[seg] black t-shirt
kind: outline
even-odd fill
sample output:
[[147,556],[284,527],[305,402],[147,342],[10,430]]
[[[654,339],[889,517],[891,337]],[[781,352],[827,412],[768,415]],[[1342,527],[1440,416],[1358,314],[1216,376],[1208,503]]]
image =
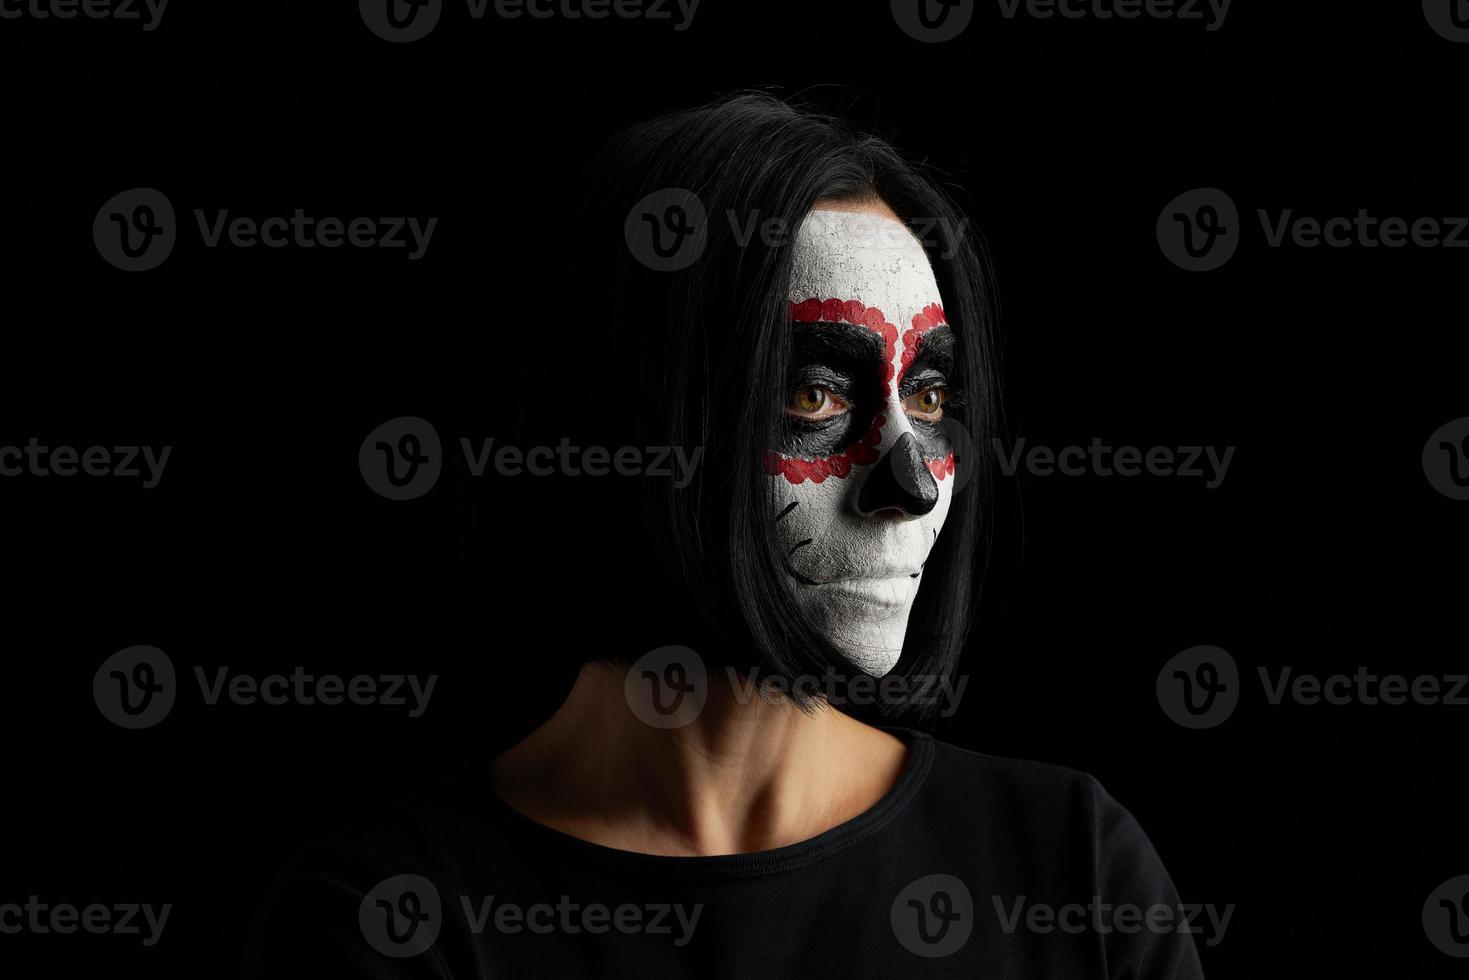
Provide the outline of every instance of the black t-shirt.
[[1192,935],[1201,923],[1187,913],[1152,846],[1134,819],[1086,774],[1055,766],[994,758],[948,745],[916,731],[892,729],[910,745],[906,767],[892,790],[869,811],[808,841],[764,852],[710,857],[658,857],[599,846],[545,827],[516,812],[492,790],[487,772],[455,784],[428,804],[407,807],[373,831],[308,849],[285,877],[254,928],[250,976],[461,978],[547,977],[842,978],[959,977],[1004,980],[1203,977]]

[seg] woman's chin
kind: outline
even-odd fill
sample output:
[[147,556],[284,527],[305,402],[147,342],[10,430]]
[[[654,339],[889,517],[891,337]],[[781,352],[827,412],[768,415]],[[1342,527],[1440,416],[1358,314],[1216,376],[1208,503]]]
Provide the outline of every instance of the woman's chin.
[[[896,665],[901,656],[909,609],[905,608],[887,620],[862,622],[860,630],[846,629],[828,636],[833,645],[851,664],[870,676],[881,677],[889,673]],[[849,627],[860,624],[847,623]]]

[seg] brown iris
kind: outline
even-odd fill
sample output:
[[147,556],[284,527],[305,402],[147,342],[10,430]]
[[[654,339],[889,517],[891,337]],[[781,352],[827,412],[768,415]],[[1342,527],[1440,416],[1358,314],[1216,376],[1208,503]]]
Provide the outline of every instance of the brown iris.
[[908,414],[932,421],[942,417],[942,407],[948,396],[948,392],[944,388],[931,387],[915,393],[904,399],[903,408]]
[[810,385],[799,388],[792,392],[786,406],[786,411],[790,414],[810,420],[820,420],[829,418],[847,411],[849,406],[838,396],[825,387]]

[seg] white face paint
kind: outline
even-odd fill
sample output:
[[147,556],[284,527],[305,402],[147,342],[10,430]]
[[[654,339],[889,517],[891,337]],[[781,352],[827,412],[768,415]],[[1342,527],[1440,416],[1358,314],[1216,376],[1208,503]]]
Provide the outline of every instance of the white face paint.
[[840,652],[866,673],[881,677],[897,664],[925,562],[946,518],[953,489],[953,455],[938,429],[944,395],[933,384],[953,381],[949,359],[953,336],[943,317],[937,284],[923,248],[902,223],[876,213],[817,210],[808,215],[797,234],[790,296],[794,378],[786,413],[791,438],[767,456],[774,524],[801,609]]

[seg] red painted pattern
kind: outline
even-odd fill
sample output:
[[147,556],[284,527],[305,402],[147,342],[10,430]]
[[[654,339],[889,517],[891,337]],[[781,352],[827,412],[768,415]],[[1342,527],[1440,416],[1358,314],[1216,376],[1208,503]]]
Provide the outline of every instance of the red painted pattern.
[[922,333],[947,322],[943,309],[939,303],[931,303],[913,317],[911,328],[903,333],[904,348],[899,380],[915,358],[917,342]]
[[892,364],[898,334],[897,329],[878,308],[866,306],[855,300],[848,300],[811,298],[799,303],[791,302],[790,307],[790,320],[799,323],[822,322],[843,322],[866,327],[881,335],[884,344],[883,396],[889,395],[894,369]]
[[878,461],[880,454],[878,447],[881,440],[881,429],[886,419],[880,413],[862,438],[842,452],[828,457],[807,460],[783,455],[772,451],[765,453],[765,470],[772,475],[782,475],[792,484],[799,484],[808,479],[819,485],[828,477],[845,478],[850,474],[853,465],[869,465]]

